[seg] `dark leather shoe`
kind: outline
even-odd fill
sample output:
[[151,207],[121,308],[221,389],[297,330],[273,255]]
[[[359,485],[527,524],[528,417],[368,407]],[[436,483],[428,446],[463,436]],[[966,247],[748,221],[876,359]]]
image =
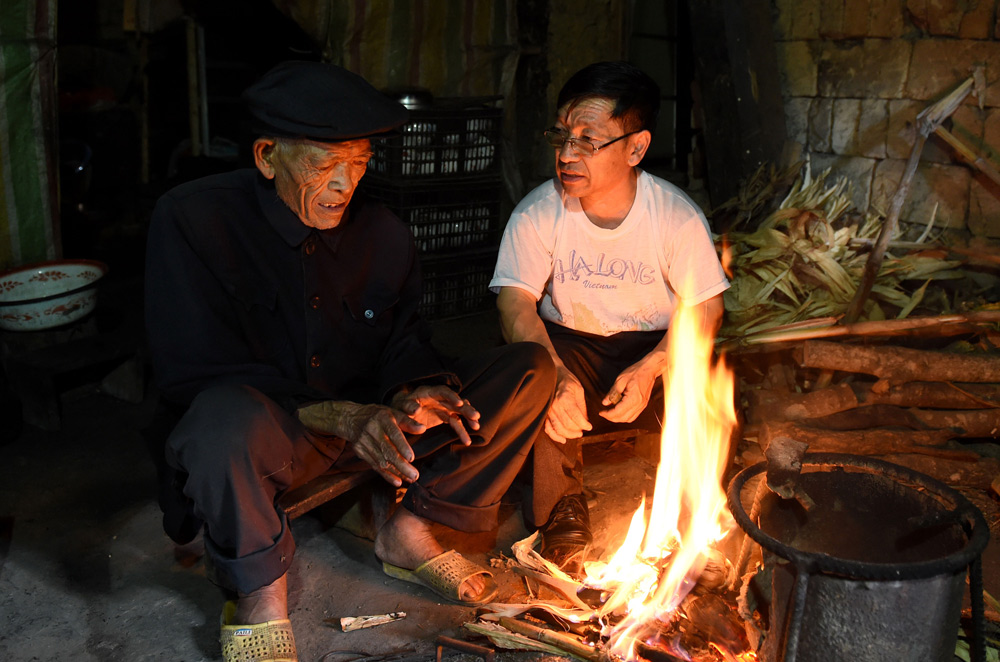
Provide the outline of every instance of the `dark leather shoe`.
[[582,494],[564,496],[554,507],[549,519],[541,529],[542,535],[541,555],[571,575],[581,574],[586,551],[593,539],[586,497]]

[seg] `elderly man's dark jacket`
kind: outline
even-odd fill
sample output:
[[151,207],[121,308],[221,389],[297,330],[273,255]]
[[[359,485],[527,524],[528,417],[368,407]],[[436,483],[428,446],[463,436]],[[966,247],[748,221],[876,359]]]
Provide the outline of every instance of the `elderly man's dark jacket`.
[[[278,197],[273,184],[252,168],[205,178],[174,188],[160,199],[153,213],[147,245],[145,307],[147,333],[156,383],[167,402],[146,431],[146,441],[159,470],[159,498],[166,532],[179,544],[191,540],[202,526],[181,490],[186,477],[166,464],[163,451],[167,434],[193,397],[213,384],[234,383],[255,387],[291,412],[303,403],[329,399],[384,404],[399,385],[443,382],[458,390],[461,386],[430,345],[428,327],[416,313],[422,288],[418,258],[408,227],[383,207],[356,195],[339,227],[323,232],[306,226]],[[337,453],[344,440],[330,439],[328,452]]]
[[184,406],[210,384],[229,382],[251,385],[271,397],[290,411],[304,402],[331,399],[384,403],[396,386],[429,378],[458,387],[430,345],[428,327],[416,313],[422,286],[417,255],[408,227],[382,206],[356,195],[339,227],[324,232],[306,226],[277,196],[273,183],[251,169],[209,177],[177,187],[159,199],[150,228],[146,269],[146,325],[157,385],[166,399]]

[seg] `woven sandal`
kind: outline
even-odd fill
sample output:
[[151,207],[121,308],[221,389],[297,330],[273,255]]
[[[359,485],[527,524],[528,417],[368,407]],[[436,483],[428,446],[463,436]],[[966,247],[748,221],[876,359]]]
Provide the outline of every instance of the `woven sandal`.
[[[428,588],[440,596],[460,604],[471,606],[479,606],[490,602],[497,596],[498,588],[492,577],[493,573],[468,560],[455,550],[449,550],[427,561],[414,570],[409,570],[383,562],[383,570],[386,575]],[[479,595],[470,600],[463,599],[458,591],[465,581],[472,577],[481,574],[487,576],[486,585]]]
[[224,662],[298,662],[296,648],[291,624],[288,619],[269,621],[264,623],[248,625],[240,625],[230,624],[236,609],[236,602],[228,601],[223,610],[220,640]]

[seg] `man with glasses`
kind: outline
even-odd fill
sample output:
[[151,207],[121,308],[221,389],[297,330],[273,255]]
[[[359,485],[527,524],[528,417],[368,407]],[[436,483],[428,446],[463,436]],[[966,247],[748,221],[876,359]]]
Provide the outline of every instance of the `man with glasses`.
[[533,341],[546,347],[557,365],[556,395],[534,450],[533,494],[528,516],[542,531],[542,555],[572,574],[580,571],[587,546],[592,542],[587,501],[583,494],[581,436],[587,432],[604,432],[624,426],[660,430],[663,407],[660,375],[666,364],[667,331],[673,311],[682,301],[702,313],[706,330],[716,331],[723,312],[722,293],[729,285],[717,256],[704,214],[679,188],[638,168],[650,144],[659,106],[659,86],[646,74],[627,62],[603,62],[587,66],[572,76],[558,94],[556,124],[543,135],[555,151],[556,176],[529,193],[516,207],[505,230],[491,287],[497,293],[502,330],[506,342]]

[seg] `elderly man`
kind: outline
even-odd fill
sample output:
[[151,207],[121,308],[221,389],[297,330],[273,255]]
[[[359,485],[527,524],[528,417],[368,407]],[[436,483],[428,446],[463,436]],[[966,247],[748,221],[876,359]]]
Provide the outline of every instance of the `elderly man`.
[[463,531],[488,531],[496,527],[500,500],[522,466],[541,427],[554,386],[554,368],[544,349],[530,342],[502,348],[446,365],[430,346],[428,329],[416,312],[421,293],[418,257],[407,227],[383,207],[354,194],[371,155],[370,140],[404,124],[407,111],[349,71],[319,63],[297,62],[278,65],[243,95],[261,136],[253,144],[254,168],[213,176],[176,187],[158,201],[148,237],[146,319],[155,376],[162,395],[184,412],[166,442],[165,458],[183,495],[166,500],[165,526],[176,541],[189,540],[202,522],[209,575],[234,598],[225,607],[221,642],[225,660],[296,660],[287,607],[286,576],[293,559],[294,544],[286,516],[276,504],[281,494],[330,470],[374,469],[394,487],[407,486],[402,503],[377,533],[373,549],[388,575],[423,585],[461,604],[476,605],[492,600],[498,591],[489,571],[440,546],[428,528],[432,521]]
[[721,293],[728,287],[703,214],[682,190],[638,168],[651,142],[659,103],[659,88],[649,76],[626,62],[602,62],[585,67],[569,79],[558,95],[556,123],[543,134],[554,150],[556,176],[531,192],[517,205],[506,227],[491,288],[497,293],[503,335],[508,342],[533,341],[546,346],[557,367],[556,393],[541,436],[534,445],[533,518],[542,530],[542,555],[570,571],[578,571],[586,548],[592,542],[587,501],[583,494],[580,438],[585,431],[605,431],[637,422],[644,427],[659,430],[663,388],[658,378],[666,364],[667,328],[677,305],[696,306],[708,330],[718,326],[723,310]]

